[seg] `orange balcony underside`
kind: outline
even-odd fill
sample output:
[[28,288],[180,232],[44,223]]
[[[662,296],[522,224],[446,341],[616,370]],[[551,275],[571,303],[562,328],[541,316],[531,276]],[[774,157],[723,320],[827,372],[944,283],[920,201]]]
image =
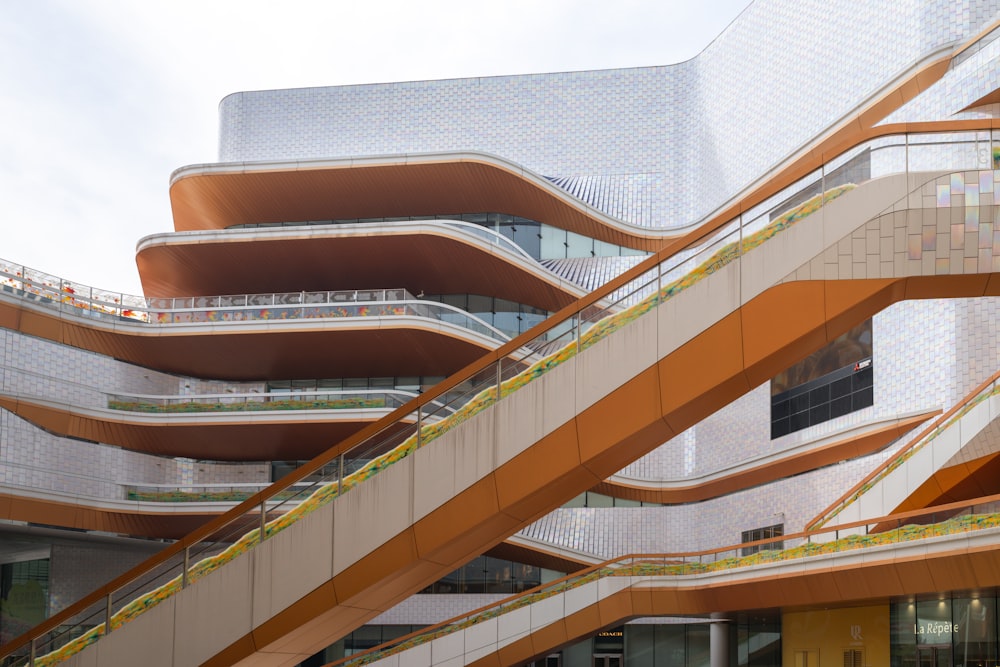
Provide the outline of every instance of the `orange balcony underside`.
[[576,300],[582,291],[574,294],[560,287],[557,279],[530,272],[508,261],[503,254],[494,254],[458,238],[428,233],[342,233],[331,227],[329,234],[296,237],[291,229],[286,238],[238,238],[212,241],[168,242],[141,248],[136,259],[146,297],[171,297],[358,289],[407,288],[413,295],[466,293],[494,296],[554,312]]
[[144,367],[193,377],[234,380],[341,378],[348,377],[436,376],[449,374],[479,358],[489,347],[433,329],[420,329],[371,318],[358,318],[352,328],[317,325],[315,321],[259,323],[241,330],[237,327],[189,329],[185,331],[152,325],[145,328],[137,324],[119,328],[74,317],[60,317],[60,313],[28,309],[18,302],[1,301],[0,306],[0,327],[109,356]]

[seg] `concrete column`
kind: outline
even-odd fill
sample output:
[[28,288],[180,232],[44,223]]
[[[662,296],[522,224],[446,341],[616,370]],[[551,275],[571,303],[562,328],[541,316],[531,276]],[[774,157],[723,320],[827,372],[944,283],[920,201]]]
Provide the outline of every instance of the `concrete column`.
[[710,625],[710,667],[729,667],[730,663],[729,652],[729,636],[731,625],[725,614],[718,612],[713,612],[710,616],[713,622]]

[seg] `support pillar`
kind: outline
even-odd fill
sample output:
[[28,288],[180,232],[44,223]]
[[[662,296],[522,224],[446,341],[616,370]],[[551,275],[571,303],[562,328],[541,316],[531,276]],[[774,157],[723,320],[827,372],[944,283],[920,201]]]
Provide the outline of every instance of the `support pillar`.
[[729,649],[730,645],[729,637],[731,625],[726,615],[720,612],[713,612],[710,617],[712,621],[710,625],[710,667],[730,667]]

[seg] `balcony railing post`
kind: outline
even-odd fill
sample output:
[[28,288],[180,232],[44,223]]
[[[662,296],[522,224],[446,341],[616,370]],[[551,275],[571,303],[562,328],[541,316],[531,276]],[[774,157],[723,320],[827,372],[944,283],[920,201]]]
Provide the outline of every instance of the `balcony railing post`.
[[496,363],[496,391],[495,402],[499,402],[501,396],[502,374],[502,360],[498,359]]
[[259,539],[258,543],[262,543],[266,537],[266,525],[267,519],[266,504],[266,500],[262,500],[260,507],[260,523],[259,528],[260,532]]
[[576,352],[579,353],[581,348],[581,329],[582,311],[576,314],[575,319],[575,332]]
[[183,566],[181,584],[182,589],[187,587],[188,583],[189,583],[188,576],[190,560],[190,547],[185,547],[183,554]]
[[417,410],[416,431],[416,444],[418,450],[422,447],[422,406],[418,406]]
[[36,658],[36,653],[37,649],[36,646],[37,638],[33,637],[29,643],[29,658],[28,667],[34,667]]
[[657,283],[656,292],[657,296],[656,301],[657,307],[663,303],[663,292],[662,294],[663,286],[662,280],[663,278],[663,272],[662,268],[663,262],[659,262],[657,265]]
[[909,139],[910,137],[908,133],[904,135],[904,173],[908,181],[909,171]]
[[109,593],[106,599],[105,622],[105,635],[111,634],[112,629],[112,615],[113,593]]
[[342,489],[343,482],[344,478],[344,456],[343,452],[338,458],[339,463],[338,478],[338,485],[337,490],[338,496]]

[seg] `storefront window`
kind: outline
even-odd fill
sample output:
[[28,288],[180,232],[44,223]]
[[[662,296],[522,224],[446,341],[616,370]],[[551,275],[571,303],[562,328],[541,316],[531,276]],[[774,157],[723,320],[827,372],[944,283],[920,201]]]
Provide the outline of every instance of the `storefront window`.
[[976,598],[958,598],[951,602],[955,629],[954,635],[955,657],[955,664],[970,665],[995,665],[997,660],[996,598]]
[[993,667],[998,664],[997,617],[997,603],[994,595],[915,601],[900,601],[893,604],[891,610],[891,667],[949,667],[953,665],[966,665],[980,667]]

